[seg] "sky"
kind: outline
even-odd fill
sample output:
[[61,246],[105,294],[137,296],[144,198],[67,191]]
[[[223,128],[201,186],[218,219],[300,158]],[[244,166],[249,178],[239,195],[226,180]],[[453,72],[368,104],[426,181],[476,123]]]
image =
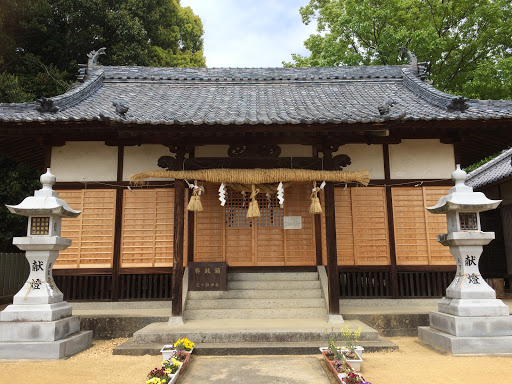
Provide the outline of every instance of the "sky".
[[310,52],[304,47],[303,43],[311,34],[315,33],[315,23],[306,26],[302,21],[298,8],[307,4],[309,0],[181,0],[181,6],[190,6],[196,15],[201,18],[204,30],[204,52],[207,67],[282,67],[282,61],[291,61],[291,53],[298,53],[308,56]]

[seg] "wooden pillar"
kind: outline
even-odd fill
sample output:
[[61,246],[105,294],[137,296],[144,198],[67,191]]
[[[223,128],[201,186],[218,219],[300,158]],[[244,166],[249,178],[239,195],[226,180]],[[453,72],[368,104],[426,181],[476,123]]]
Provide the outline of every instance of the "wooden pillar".
[[[187,247],[188,261],[189,263],[194,261],[194,241],[195,237],[194,233],[195,227],[195,212],[191,211],[188,211],[188,215],[187,240]],[[188,201],[192,195],[192,190],[188,188]]]
[[391,178],[390,173],[389,150],[388,144],[384,144],[383,147],[384,165],[386,188],[386,200],[388,224],[390,258],[391,270],[391,293],[393,297],[399,297],[398,284],[398,277],[396,259],[396,250],[394,230],[394,225],[393,206],[391,186],[388,185]]
[[[185,186],[185,181],[176,179],[174,185],[175,190],[174,199],[174,233],[173,256],[172,289],[172,293],[171,297],[172,301],[172,316],[182,316],[182,298],[183,288],[182,283],[184,267],[183,269],[184,227],[184,208]],[[170,150],[176,153],[176,169],[180,170],[184,161],[186,150],[184,147],[175,147]]]
[[[336,232],[335,206],[334,195],[334,182],[327,182],[324,190],[325,200],[325,214],[326,236],[327,262],[328,288],[328,298],[329,308],[328,310],[330,315],[339,315],[340,310],[339,305],[339,289],[339,279],[337,253]],[[336,151],[337,147],[328,146],[324,148],[324,163],[327,169],[332,170],[332,152]]]
[[182,285],[183,269],[183,256],[184,234],[184,196],[185,182],[182,180],[175,180],[174,218],[174,234],[173,257],[172,290],[172,316],[182,316],[182,293],[183,289]]
[[124,147],[124,146],[120,145],[118,147],[117,178],[116,197],[115,220],[114,245],[113,250],[112,276],[111,287],[111,301],[118,301],[120,288],[119,283],[120,260],[121,248],[122,224],[123,191],[125,188],[118,185],[123,181]]

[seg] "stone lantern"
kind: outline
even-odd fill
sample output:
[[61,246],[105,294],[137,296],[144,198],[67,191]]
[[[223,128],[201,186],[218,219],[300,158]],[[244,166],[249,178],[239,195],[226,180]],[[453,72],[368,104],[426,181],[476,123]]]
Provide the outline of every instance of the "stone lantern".
[[440,198],[436,205],[426,209],[435,214],[447,214],[447,234],[438,235],[437,239],[442,244],[450,247],[450,251],[456,262],[457,269],[455,278],[446,290],[446,296],[438,303],[438,312],[430,312],[430,327],[419,327],[419,339],[424,343],[442,351],[454,354],[481,354],[512,353],[512,318],[509,314],[509,307],[496,298],[495,291],[488,285],[479,272],[479,259],[484,247],[494,239],[494,232],[482,232],[480,225],[480,213],[497,207],[502,201],[488,199],[483,193],[473,192],[473,188],[465,185],[466,174],[457,164],[457,169],[451,175],[456,185],[449,190],[449,194]]
[[13,303],[0,313],[0,358],[58,358],[75,353],[91,345],[92,339],[92,331],[80,332],[80,322],[78,316],[72,316],[72,307],[63,300],[63,295],[53,280],[52,269],[60,251],[71,246],[71,240],[60,237],[62,217],[75,218],[81,213],[70,208],[66,202],[58,198],[58,194],[52,188],[56,179],[49,169],[40,178],[42,188],[16,206],[7,206],[10,212],[28,217],[27,237],[14,237],[13,244],[25,251],[30,270],[30,274],[25,284],[13,299]]

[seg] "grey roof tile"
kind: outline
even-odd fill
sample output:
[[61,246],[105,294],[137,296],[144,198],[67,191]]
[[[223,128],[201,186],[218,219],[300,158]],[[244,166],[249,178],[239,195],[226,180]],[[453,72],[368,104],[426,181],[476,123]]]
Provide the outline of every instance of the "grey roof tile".
[[468,174],[466,184],[475,188],[494,183],[512,175],[512,148],[509,148],[493,159]]
[[[57,113],[37,112],[37,103],[0,104],[0,122],[65,121],[90,121],[106,119],[126,124],[209,125],[220,124],[224,125],[269,124],[357,123],[380,122],[400,119],[418,121],[512,118],[512,101],[499,102],[472,100],[467,102],[468,107],[464,112],[449,110],[455,97],[436,90],[415,77],[407,68],[392,66],[308,68],[164,68],[119,66],[105,67],[90,67],[87,80],[67,93],[50,99],[59,109]],[[395,102],[387,115],[380,115],[378,108],[389,98]],[[129,108],[124,116],[117,113],[112,100],[118,100]]]

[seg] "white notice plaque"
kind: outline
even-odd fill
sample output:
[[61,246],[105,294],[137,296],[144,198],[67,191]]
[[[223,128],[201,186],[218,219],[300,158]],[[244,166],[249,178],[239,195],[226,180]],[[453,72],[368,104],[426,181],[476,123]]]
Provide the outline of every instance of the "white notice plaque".
[[300,216],[284,216],[284,218],[283,225],[285,230],[290,229],[302,229],[302,217]]

